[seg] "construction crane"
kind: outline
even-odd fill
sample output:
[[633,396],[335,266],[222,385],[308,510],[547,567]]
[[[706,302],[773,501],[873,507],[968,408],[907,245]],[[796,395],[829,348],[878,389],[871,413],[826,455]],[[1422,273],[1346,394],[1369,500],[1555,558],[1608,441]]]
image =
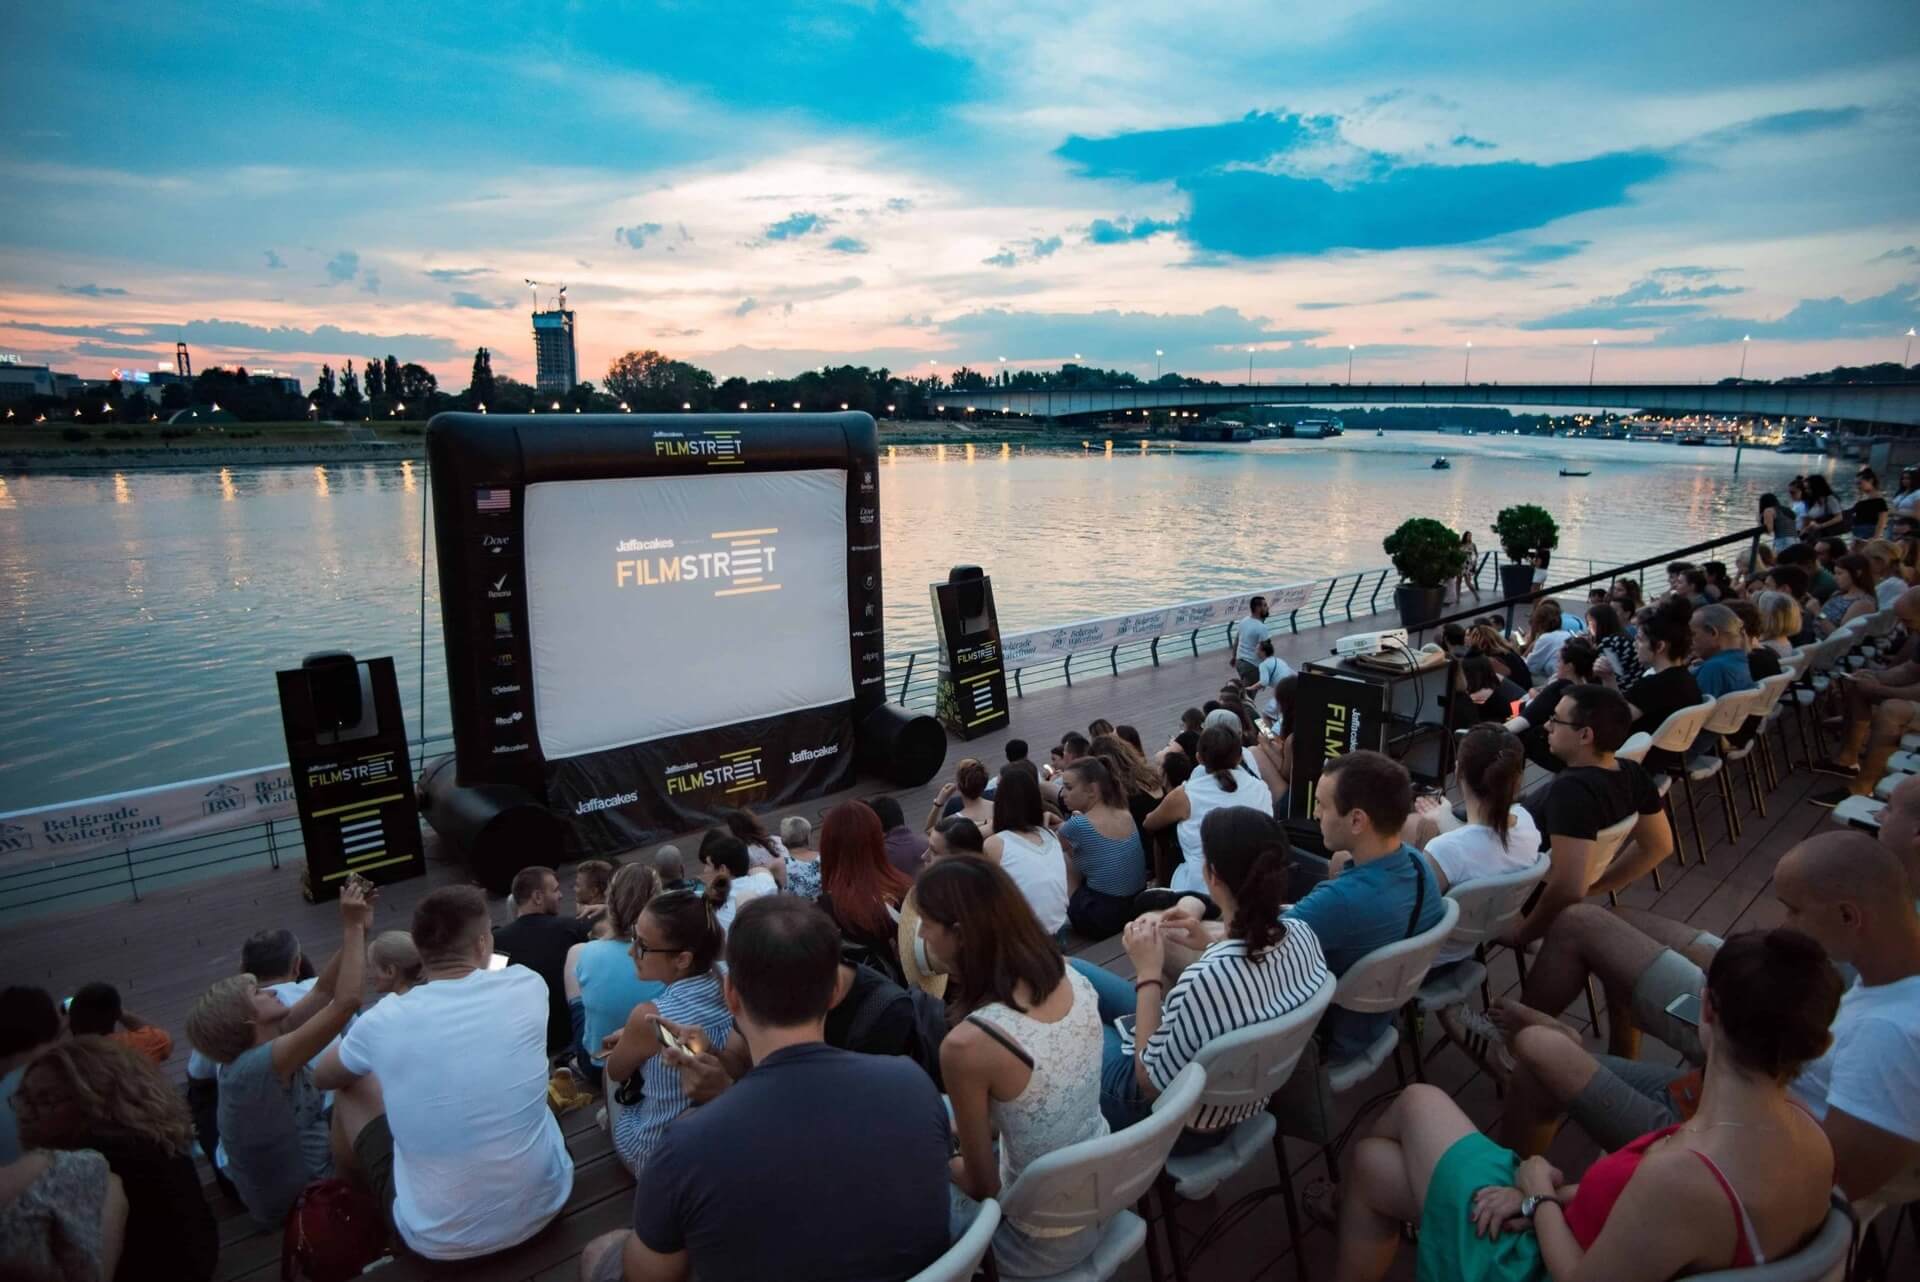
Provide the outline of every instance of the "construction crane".
[[[523,278],[524,283],[529,287],[533,295],[533,304],[536,311],[540,310],[538,291],[542,285],[550,285],[550,282],[541,282],[528,278]],[[557,288],[557,300],[554,308],[564,310],[566,303],[566,284],[559,284]]]

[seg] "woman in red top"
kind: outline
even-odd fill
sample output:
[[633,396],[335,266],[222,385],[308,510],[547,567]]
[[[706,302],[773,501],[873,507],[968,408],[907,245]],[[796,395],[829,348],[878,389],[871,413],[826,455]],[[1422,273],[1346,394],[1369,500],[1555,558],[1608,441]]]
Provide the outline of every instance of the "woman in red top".
[[1796,1252],[1825,1221],[1833,1179],[1833,1155],[1820,1125],[1788,1096],[1787,1083],[1825,1050],[1842,983],[1817,942],[1794,931],[1778,929],[1737,935],[1720,948],[1708,973],[1699,1021],[1707,1067],[1696,1113],[1685,1124],[1646,1135],[1592,1165],[1580,1183],[1569,1186],[1544,1158],[1521,1159],[1479,1133],[1447,1094],[1428,1086],[1409,1087],[1353,1151],[1340,1216],[1338,1280],[1376,1282],[1391,1269],[1404,1221],[1420,1224],[1418,1278],[1467,1282],[1657,1282],[1720,1269],[1748,1267]]

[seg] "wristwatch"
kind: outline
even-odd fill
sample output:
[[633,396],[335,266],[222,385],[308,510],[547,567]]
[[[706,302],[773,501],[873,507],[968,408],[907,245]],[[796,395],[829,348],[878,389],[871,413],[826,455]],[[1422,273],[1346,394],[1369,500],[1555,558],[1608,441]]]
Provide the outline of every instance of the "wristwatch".
[[1540,1205],[1553,1199],[1539,1195],[1529,1195],[1524,1197],[1519,1209],[1519,1215],[1523,1218],[1531,1220]]

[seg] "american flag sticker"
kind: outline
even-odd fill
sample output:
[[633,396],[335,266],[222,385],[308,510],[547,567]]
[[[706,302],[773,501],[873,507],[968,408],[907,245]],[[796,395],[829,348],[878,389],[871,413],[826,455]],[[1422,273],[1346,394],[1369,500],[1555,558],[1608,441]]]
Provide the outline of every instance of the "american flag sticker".
[[476,510],[481,513],[504,513],[509,511],[511,506],[511,489],[502,489],[481,488],[476,490]]

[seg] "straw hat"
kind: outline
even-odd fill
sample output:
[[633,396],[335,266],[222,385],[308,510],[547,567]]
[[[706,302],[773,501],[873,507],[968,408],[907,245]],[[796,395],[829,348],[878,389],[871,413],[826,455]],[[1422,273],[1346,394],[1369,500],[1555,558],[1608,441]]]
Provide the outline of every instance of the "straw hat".
[[920,914],[911,890],[900,909],[896,938],[899,960],[907,983],[937,998],[944,999],[949,976],[934,969],[937,964],[927,952],[919,934]]

